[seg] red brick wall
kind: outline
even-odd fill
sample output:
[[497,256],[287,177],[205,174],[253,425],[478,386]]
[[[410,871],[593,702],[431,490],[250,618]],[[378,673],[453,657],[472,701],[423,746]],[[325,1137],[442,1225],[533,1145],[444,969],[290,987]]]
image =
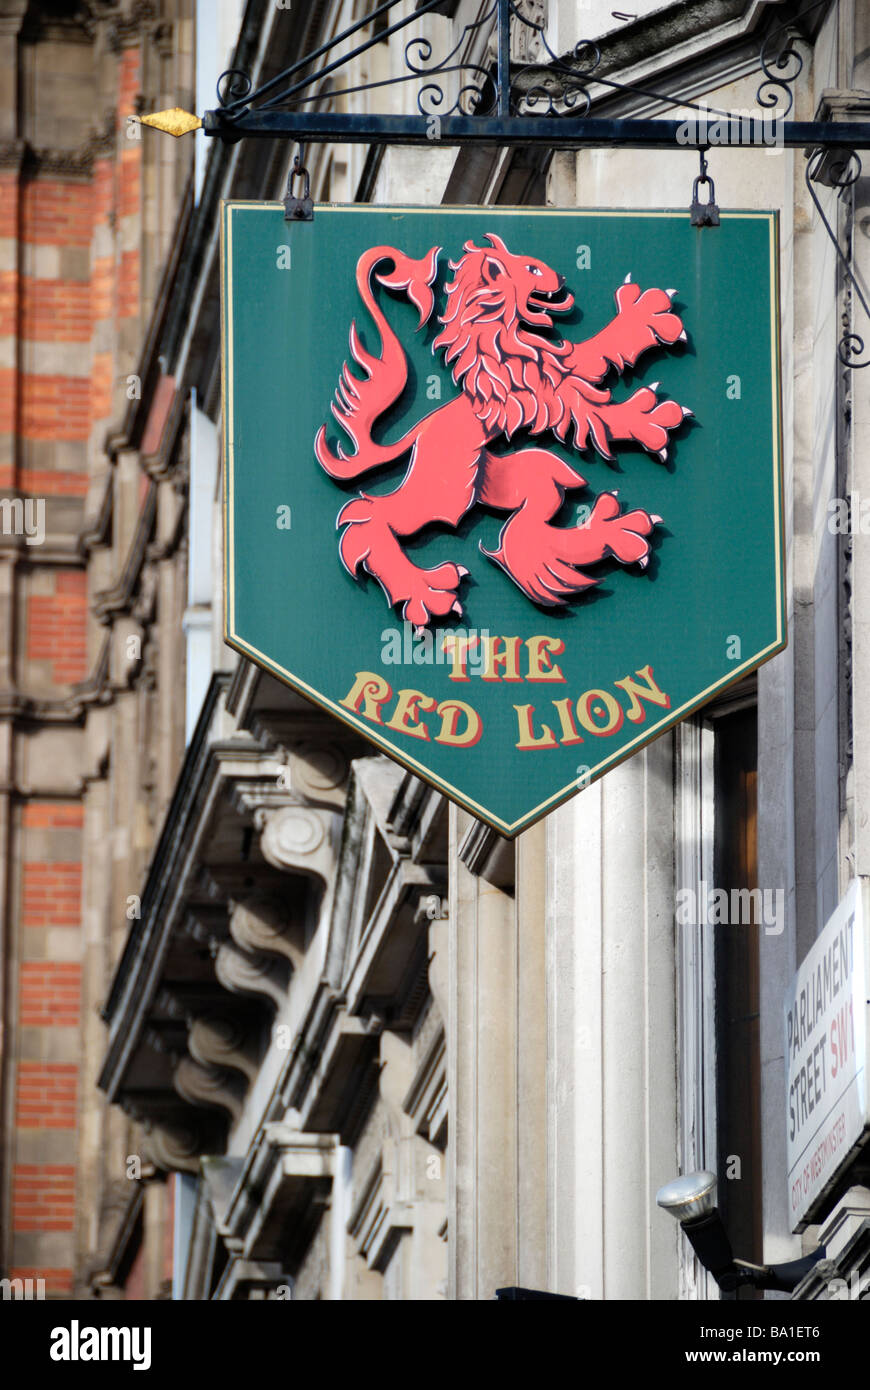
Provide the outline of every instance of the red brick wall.
[[23,185],[22,238],[25,242],[38,244],[86,247],[90,245],[93,228],[93,193],[90,181],[52,179],[45,177],[37,177]]
[[16,1124],[20,1129],[74,1129],[76,1125],[77,1085],[78,1066],[74,1063],[46,1063],[21,1061],[18,1066]]
[[[8,170],[0,170],[0,237],[15,239],[18,233],[19,182],[17,172]],[[18,277],[14,271],[6,271],[0,281],[0,336],[13,337],[17,331],[18,297]],[[0,367],[0,434],[13,435],[16,429],[16,372],[13,366]],[[14,480],[14,451],[0,457],[0,487],[8,488]]]
[[[0,361],[25,363],[31,370],[20,374],[14,365],[0,366],[0,433],[12,436],[13,446],[0,455],[0,494],[15,488],[38,498],[86,498],[90,482],[87,457],[102,468],[101,443],[117,412],[122,374],[136,369],[121,352],[113,325],[140,317],[141,269],[138,247],[143,198],[142,141],[125,139],[126,116],[134,111],[141,84],[141,52],[136,46],[117,54],[117,147],[95,158],[90,177],[64,177],[39,171],[0,170],[0,235],[22,244],[21,273],[0,273]],[[80,1097],[93,1094],[92,1066],[83,1075],[82,968],[77,960],[81,914],[83,808],[61,802],[31,802],[22,808],[16,855],[21,865],[19,911],[14,928],[18,970],[17,1020],[24,1031],[9,1049],[20,1058],[13,1074],[17,1152],[12,1157],[12,1232],[21,1234],[22,1245],[13,1249],[9,1277],[45,1280],[47,1296],[71,1296],[76,1265],[88,1252],[74,1250],[77,1135]],[[20,661],[22,687],[43,692],[50,679],[57,698],[88,675],[88,596],[85,570],[41,563],[38,548],[28,553],[19,594],[26,598],[21,635],[24,661]],[[35,257],[27,247],[79,248],[89,255]],[[36,1268],[41,1232],[52,1236],[44,1245],[48,1267]],[[21,357],[15,350],[16,338],[34,346]],[[71,515],[75,534],[77,508],[55,510],[55,516]],[[55,278],[38,278],[43,267]]]
[[90,284],[86,281],[74,280],[39,280],[29,277],[21,277],[20,285],[22,301],[21,322],[21,335],[30,341],[77,343],[88,342],[92,333]]
[[61,927],[77,927],[80,922],[80,905],[82,874],[81,863],[72,861],[53,863],[32,861],[24,863],[22,870],[22,926],[32,928]]
[[127,251],[122,253],[119,275],[118,298],[118,319],[136,317],[139,312],[140,293],[139,272],[139,251]]
[[71,1296],[73,1287],[72,1269],[59,1268],[36,1268],[12,1267],[9,1278],[23,1280],[28,1279],[44,1281],[46,1295]]
[[21,1027],[61,1027],[78,1026],[80,1019],[81,985],[81,965],[70,962],[39,962],[22,962],[19,977],[19,1022]]
[[82,829],[84,825],[84,809],[80,803],[59,803],[40,801],[33,801],[24,805],[22,813],[22,824],[25,829]]
[[16,1165],[13,1175],[13,1229],[17,1232],[38,1231],[72,1231],[74,1226],[75,1170],[72,1165]]
[[[17,322],[19,279],[16,271],[1,271],[0,276],[0,336],[13,336],[17,331]],[[3,189],[0,183],[0,197],[2,197]]]
[[18,432],[24,439],[52,441],[87,441],[90,429],[90,404],[91,386],[89,377],[76,377],[57,375],[21,374],[21,413]]
[[54,596],[32,595],[28,606],[26,655],[30,661],[47,660],[52,662],[52,678],[55,683],[68,684],[83,680],[87,673],[87,578],[85,572],[57,570],[54,576]]

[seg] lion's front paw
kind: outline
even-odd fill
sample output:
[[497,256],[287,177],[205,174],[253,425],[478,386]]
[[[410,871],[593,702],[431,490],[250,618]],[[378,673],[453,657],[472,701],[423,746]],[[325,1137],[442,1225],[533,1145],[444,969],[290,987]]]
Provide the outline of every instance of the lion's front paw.
[[615,294],[619,317],[632,347],[646,348],[657,342],[672,345],[678,341],[687,341],[687,336],[680,317],[673,312],[671,300],[677,291],[653,288],[641,293],[640,287],[628,278]]
[[679,427],[692,412],[671,400],[658,402],[656,392],[658,383],[650,387],[641,387],[623,405],[628,437],[639,443],[648,451],[657,455],[664,462],[667,456],[668,431]]

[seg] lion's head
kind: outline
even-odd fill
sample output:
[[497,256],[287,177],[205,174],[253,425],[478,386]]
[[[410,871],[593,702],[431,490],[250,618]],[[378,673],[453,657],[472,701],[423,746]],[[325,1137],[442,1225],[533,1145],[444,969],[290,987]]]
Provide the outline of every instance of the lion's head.
[[449,263],[455,277],[446,288],[448,299],[446,310],[439,320],[444,326],[433,344],[433,350],[444,347],[446,363],[453,363],[453,379],[472,399],[476,412],[485,423],[511,432],[536,419],[541,389],[554,386],[559,375],[560,346],[536,333],[523,332],[523,325],[552,328],[552,314],[569,312],[575,299],[565,288],[565,279],[544,262],[532,257],[512,254],[497,235],[488,233],[491,250],[466,242],[461,260]]

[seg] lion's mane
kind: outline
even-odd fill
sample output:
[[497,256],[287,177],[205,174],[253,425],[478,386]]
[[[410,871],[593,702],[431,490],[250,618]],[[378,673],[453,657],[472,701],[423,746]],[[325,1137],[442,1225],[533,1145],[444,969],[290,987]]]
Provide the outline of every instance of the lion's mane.
[[461,260],[448,263],[455,276],[446,288],[447,308],[439,320],[444,327],[433,342],[433,349],[445,348],[445,362],[453,364],[452,377],[470,399],[476,415],[493,434],[503,431],[508,437],[525,426],[535,435],[551,428],[563,441],[573,417],[576,429],[586,418],[585,405],[609,400],[609,392],[598,390],[572,372],[562,358],[573,350],[573,344],[552,342],[524,328],[516,310],[516,295],[508,295],[502,285],[503,278],[488,284],[483,275],[484,264],[491,252],[466,242]]

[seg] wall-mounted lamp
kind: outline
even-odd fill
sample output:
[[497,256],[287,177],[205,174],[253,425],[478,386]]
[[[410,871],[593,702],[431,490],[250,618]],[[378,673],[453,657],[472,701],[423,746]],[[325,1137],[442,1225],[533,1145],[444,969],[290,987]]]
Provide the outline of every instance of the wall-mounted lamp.
[[742,1285],[750,1285],[756,1288],[791,1293],[816,1263],[825,1257],[825,1246],[820,1246],[810,1255],[779,1265],[758,1265],[734,1258],[729,1239],[715,1201],[717,1180],[715,1175],[707,1170],[674,1178],[657,1192],[656,1202],[678,1221],[701,1263],[713,1276],[722,1290],[730,1293]]

